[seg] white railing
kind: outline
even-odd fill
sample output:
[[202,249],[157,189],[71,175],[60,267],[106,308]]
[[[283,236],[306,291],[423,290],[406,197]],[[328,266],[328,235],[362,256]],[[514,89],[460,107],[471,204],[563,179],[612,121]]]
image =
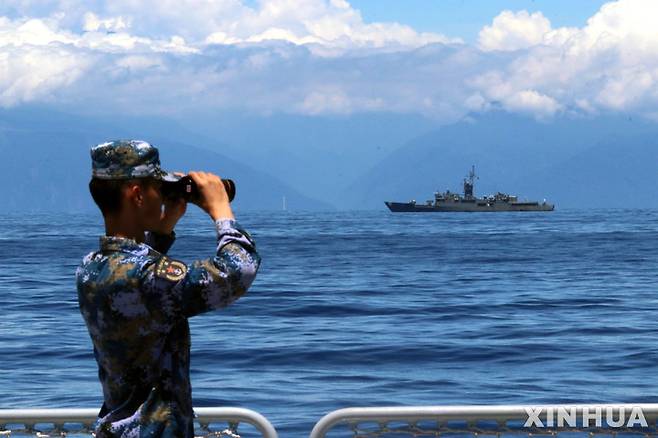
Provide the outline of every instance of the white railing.
[[405,436],[437,436],[454,433],[459,434],[481,435],[520,434],[528,436],[537,435],[554,435],[564,432],[584,432],[590,437],[597,433],[615,436],[619,433],[640,434],[644,436],[655,435],[658,416],[658,404],[603,404],[599,405],[550,405],[450,406],[404,407],[350,408],[333,411],[322,418],[315,426],[310,434],[310,438],[324,438],[330,430],[337,426],[348,431],[352,437]]
[[[98,409],[10,409],[8,410],[0,410],[0,436],[10,437],[12,433],[24,433],[35,434],[39,436],[58,436],[69,433],[91,433],[98,414]],[[208,435],[219,437],[240,437],[238,427],[242,423],[249,424],[257,429],[263,438],[278,438],[277,432],[268,420],[260,414],[252,410],[240,408],[211,408],[196,408],[194,412],[201,431]],[[221,423],[227,423],[228,427],[222,430],[211,430],[210,423]]]
[[[325,438],[329,432],[336,432],[339,428],[353,437],[404,436],[424,437],[451,434],[490,435],[513,434],[530,436],[537,435],[554,435],[564,432],[582,432],[591,437],[596,434],[615,435],[622,433],[638,434],[649,437],[657,435],[658,404],[616,404],[582,405],[441,406],[409,407],[348,408],[331,412],[322,418],[311,431],[310,438]],[[10,438],[12,434],[35,434],[41,437],[60,436],[72,433],[92,433],[98,409],[11,409],[0,411],[0,438]],[[197,430],[208,436],[232,438],[240,437],[239,424],[250,424],[265,438],[278,438],[277,432],[268,420],[257,412],[241,408],[196,408],[195,412],[198,425]],[[219,423],[229,425],[224,428],[216,428]]]

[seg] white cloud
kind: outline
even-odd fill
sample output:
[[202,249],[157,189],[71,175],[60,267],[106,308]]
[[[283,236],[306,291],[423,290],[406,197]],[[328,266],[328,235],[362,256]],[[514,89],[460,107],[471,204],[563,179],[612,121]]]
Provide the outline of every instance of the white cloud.
[[86,31],[90,31],[94,32],[99,31],[103,31],[114,32],[126,30],[130,27],[131,20],[120,16],[104,19],[100,18],[92,12],[89,12],[84,15],[83,22],[83,29]]
[[351,101],[340,88],[334,90],[318,91],[314,91],[305,97],[302,106],[303,111],[310,114],[337,113],[347,113],[351,112]]
[[116,66],[125,68],[136,72],[156,68],[165,68],[163,60],[156,56],[152,56],[133,55],[129,56],[126,56],[117,60],[116,62]]
[[259,34],[251,36],[245,40],[233,39],[237,42],[242,42],[244,41],[252,43],[257,43],[270,40],[276,40],[287,41],[297,45],[317,43],[322,43],[323,41],[316,37],[312,36],[299,36],[286,29],[273,27],[275,28],[270,28]]
[[653,0],[621,0],[606,4],[580,28],[554,28],[541,12],[503,11],[481,30],[477,48],[435,33],[423,33],[401,23],[367,23],[347,0],[261,0],[252,8],[241,0],[112,0],[47,0],[40,2],[5,0],[0,5],[0,14],[11,10],[14,18],[0,17],[0,105],[7,106],[32,101],[62,102],[74,106],[81,102],[103,99],[103,108],[143,112],[200,111],[235,108],[264,112],[284,111],[311,114],[346,114],[364,111],[420,112],[444,120],[453,120],[473,111],[485,111],[495,106],[545,119],[567,112],[594,114],[604,111],[624,111],[656,116],[658,99],[658,3]]
[[[395,23],[365,23],[358,12],[343,0],[262,0],[257,8],[251,8],[239,0],[115,0],[111,2],[72,0],[37,2],[7,0],[1,7],[20,12],[18,18],[0,17],[0,50],[10,47],[17,49],[2,53],[7,67],[0,74],[4,92],[0,105],[11,105],[45,98],[55,90],[68,101],[85,98],[84,93],[90,91],[122,106],[129,100],[145,98],[139,94],[152,93],[162,104],[149,107],[155,110],[185,106],[168,100],[186,99],[209,106],[244,105],[268,111],[273,107],[312,113],[327,112],[341,113],[379,108],[384,100],[379,96],[330,94],[327,90],[359,87],[339,83],[341,74],[331,74],[333,83],[323,83],[312,76],[325,57],[340,57],[353,52],[359,56],[411,49],[432,43],[459,42],[437,34],[417,32],[410,27]],[[276,91],[268,84],[290,62],[310,63],[301,75],[296,66],[290,67],[300,84],[287,82]],[[37,71],[25,77],[18,67],[27,63],[35,66]],[[254,89],[252,98],[246,103],[233,90],[248,94]],[[302,51],[289,51],[288,43],[307,46]],[[49,56],[41,58],[32,56],[38,52],[49,52]],[[53,65],[57,56],[63,56],[59,66]]]
[[228,45],[235,44],[242,42],[240,39],[230,36],[226,33],[221,31],[217,31],[212,33],[206,37],[205,42],[207,44],[224,44]]
[[505,103],[508,108],[514,111],[531,113],[540,118],[550,118],[562,107],[555,101],[557,100],[533,90],[522,90],[511,95],[505,98]]
[[[539,13],[530,14],[524,11],[516,13],[504,12],[494,19],[493,24],[482,29],[479,44],[483,50],[512,51],[505,61],[473,78],[470,82],[489,99],[498,101],[511,111],[534,108],[533,113],[540,118],[567,109],[591,114],[602,111],[633,111],[641,114],[653,111],[658,104],[658,40],[655,24],[658,20],[658,2],[651,0],[621,0],[607,3],[580,28],[552,28],[549,22]],[[526,94],[530,90],[538,96]],[[537,97],[546,96],[548,100]]]
[[51,27],[52,23],[36,19],[13,21],[0,16],[0,106],[11,106],[26,101],[42,100],[49,101],[53,99],[59,89],[68,87],[81,77],[84,72],[91,64],[91,60],[71,45],[75,40],[74,36],[67,32],[59,32]]
[[618,110],[625,110],[635,102],[641,101],[643,98],[648,97],[655,101],[658,96],[656,92],[656,87],[658,76],[658,71],[649,72],[642,68],[634,68],[621,70],[616,77],[607,81],[597,96],[597,101],[604,106]]
[[249,7],[241,0],[117,0],[108,1],[68,0],[37,2],[22,2],[18,0],[4,0],[5,4],[0,6],[0,16],[4,10],[20,10],[24,16],[40,17],[47,16],[59,16],[59,20],[70,27],[77,25],[88,31],[108,31],[117,32],[131,29],[133,34],[159,39],[167,38],[171,35],[180,35],[193,44],[205,42],[228,44],[239,42],[256,42],[269,39],[284,40],[295,44],[320,43],[324,45],[348,48],[355,46],[364,47],[380,47],[390,44],[406,47],[417,47],[430,43],[461,42],[436,33],[418,33],[412,27],[395,23],[365,23],[360,14],[346,0],[260,0],[256,8]]
[[25,101],[52,101],[58,95],[60,90],[69,86],[79,79],[91,64],[89,59],[81,58],[79,54],[61,47],[55,48],[34,47],[27,49],[17,49],[13,47],[5,47],[0,53],[0,106],[12,106]]
[[515,50],[527,48],[542,43],[545,36],[549,33],[551,26],[549,20],[545,18],[541,12],[537,12],[530,14],[524,10],[516,13],[506,10],[495,18],[491,26],[486,26],[480,31],[479,38],[479,45],[481,49],[485,51],[500,50]]
[[25,46],[45,46],[54,43],[60,43],[69,44],[75,41],[75,37],[70,32],[60,32],[54,29],[52,20],[46,21],[38,19],[31,19],[12,21],[5,17],[0,17],[0,47],[5,46],[12,46],[16,47]]

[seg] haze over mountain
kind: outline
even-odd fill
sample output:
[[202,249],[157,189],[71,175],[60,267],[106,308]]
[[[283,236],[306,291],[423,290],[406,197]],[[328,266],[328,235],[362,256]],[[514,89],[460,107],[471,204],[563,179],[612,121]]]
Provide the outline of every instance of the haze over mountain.
[[408,201],[413,198],[420,202],[433,198],[434,191],[449,189],[454,192],[462,192],[461,182],[473,164],[480,179],[476,184],[476,195],[480,196],[501,191],[540,201],[546,198],[560,207],[658,207],[658,128],[656,124],[645,120],[620,116],[604,116],[596,118],[571,118],[565,117],[547,122],[539,122],[531,118],[494,111],[480,116],[468,117],[463,121],[428,133],[410,141],[389,155],[352,184],[345,193],[350,196],[348,206],[354,208],[381,208],[384,200]]
[[0,110],[0,182],[11,188],[2,198],[9,210],[28,211],[55,210],[86,210],[95,208],[86,189],[90,171],[89,146],[108,139],[123,138],[144,138],[161,148],[163,167],[176,170],[210,170],[237,181],[239,193],[234,205],[239,209],[281,210],[284,195],[290,210],[345,209],[383,209],[385,200],[406,201],[413,198],[420,202],[430,199],[436,190],[461,191],[461,181],[473,164],[480,178],[476,183],[476,195],[484,195],[501,191],[540,201],[545,198],[561,207],[658,207],[658,146],[658,125],[647,120],[618,116],[603,116],[595,118],[559,118],[545,122],[501,111],[470,116],[457,123],[438,128],[431,121],[418,117],[374,113],[353,118],[234,115],[223,120],[219,114],[213,123],[176,121],[166,118],[111,117],[104,119],[68,115],[43,109]]
[[262,209],[266,210],[281,209],[284,195],[288,207],[292,209],[331,209],[331,205],[305,197],[283,182],[223,155],[175,140],[188,137],[188,133],[167,120],[149,119],[129,122],[118,118],[114,123],[42,110],[0,111],[0,153],[3,158],[0,162],[0,182],[5,188],[2,200],[7,211],[83,211],[96,210],[87,188],[91,170],[89,148],[93,145],[110,139],[147,137],[161,150],[161,160],[164,168],[174,170],[209,170],[237,181],[237,195],[233,205],[239,210]]
[[229,156],[282,180],[307,196],[323,200],[339,207],[345,207],[345,189],[353,181],[380,160],[409,140],[440,126],[438,122],[413,114],[372,113],[343,116],[305,116],[288,114],[258,115],[239,113],[223,113],[207,116],[180,120],[194,132],[203,133],[204,139],[198,140],[200,145]]

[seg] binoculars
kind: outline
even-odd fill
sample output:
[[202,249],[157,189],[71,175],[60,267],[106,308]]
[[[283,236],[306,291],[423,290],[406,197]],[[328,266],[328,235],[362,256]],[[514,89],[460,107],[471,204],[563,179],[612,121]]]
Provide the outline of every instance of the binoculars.
[[[182,198],[189,202],[194,202],[199,199],[199,193],[197,185],[191,177],[186,176],[175,182],[164,182],[161,189],[163,197],[174,199]],[[230,179],[221,179],[227,193],[229,201],[230,202],[234,199],[236,190],[235,187],[235,183]]]

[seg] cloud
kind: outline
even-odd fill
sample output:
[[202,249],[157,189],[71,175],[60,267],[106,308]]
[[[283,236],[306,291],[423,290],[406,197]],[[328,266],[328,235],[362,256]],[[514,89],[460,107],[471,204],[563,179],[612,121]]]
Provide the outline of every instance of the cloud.
[[120,16],[111,18],[101,19],[92,12],[89,12],[84,15],[83,27],[84,31],[92,32],[99,31],[117,32],[128,29],[132,20]]
[[525,10],[515,13],[506,9],[494,19],[492,25],[484,27],[479,34],[479,46],[483,51],[502,50],[515,50],[522,49],[534,46],[543,42],[545,36],[550,32],[551,28],[549,20],[545,18],[541,12],[537,12],[530,14]]
[[[7,64],[23,65],[28,59],[41,72],[53,72],[64,75],[62,80],[36,80],[26,80],[16,68],[6,70],[1,74],[7,97],[0,101],[5,106],[38,100],[56,91],[68,101],[89,99],[93,90],[93,97],[107,99],[107,109],[117,104],[124,108],[131,99],[149,99],[148,93],[153,93],[152,111],[166,111],[184,107],[182,100],[211,108],[237,106],[267,112],[277,108],[314,114],[325,113],[346,113],[384,108],[382,97],[358,91],[369,79],[364,76],[358,83],[344,83],[340,69],[349,65],[350,56],[374,56],[378,54],[412,50],[432,43],[447,44],[460,42],[438,34],[417,32],[410,27],[396,23],[365,23],[358,11],[342,0],[264,0],[254,9],[237,0],[215,0],[141,1],[123,0],[86,2],[71,0],[36,2],[19,2],[8,0],[0,8],[0,12],[13,11],[14,18],[0,17],[0,46]],[[52,56],[43,58],[44,67],[39,64],[36,54],[57,46]],[[62,72],[50,65],[57,54],[63,55]],[[319,70],[322,65],[340,70],[324,72]],[[323,58],[337,58],[335,63],[325,63]],[[369,62],[367,67],[376,71],[378,67]],[[135,110],[145,105],[129,105]]]
[[80,79],[84,72],[91,64],[89,59],[81,58],[79,54],[63,47],[53,48],[36,47],[27,51],[10,48],[0,51],[0,106],[13,106],[19,103],[29,101],[41,101],[50,102],[55,100],[59,90],[67,88]]
[[581,27],[554,27],[541,12],[503,11],[481,30],[476,47],[436,33],[424,33],[399,23],[366,23],[357,9],[344,0],[261,0],[253,7],[240,0],[112,0],[46,0],[40,2],[5,0],[0,8],[0,56],[0,106],[43,101],[78,108],[91,101],[104,103],[93,108],[134,112],[167,113],[237,109],[267,113],[284,111],[307,114],[348,114],[367,111],[416,112],[447,121],[496,107],[545,119],[568,113],[596,114],[607,111],[624,111],[655,117],[658,100],[658,34],[654,28],[658,17],[658,2],[651,0],[621,0],[607,3]]
[[33,19],[14,22],[4,17],[0,17],[0,106],[12,106],[25,101],[49,101],[53,99],[57,90],[68,87],[81,77],[85,70],[92,62],[71,45],[75,38],[68,33],[55,31],[44,21]]
[[350,97],[343,89],[336,87],[327,88],[325,89],[319,88],[311,91],[306,95],[298,110],[303,113],[314,115],[330,113],[337,114],[348,114],[356,110],[361,111],[382,111],[386,109],[384,100],[376,97],[357,97],[359,98]]
[[260,0],[257,7],[250,7],[241,0],[144,0],[137,2],[133,0],[92,1],[84,0],[49,0],[42,3],[13,0],[4,0],[5,4],[0,6],[0,14],[12,12],[19,17],[28,16],[35,18],[53,17],[58,16],[61,23],[70,28],[79,26],[86,31],[124,31],[130,28],[132,34],[162,39],[177,35],[194,44],[205,43],[233,44],[239,42],[258,42],[271,39],[287,41],[296,44],[315,43],[343,48],[360,47],[383,47],[389,45],[404,47],[417,47],[430,43],[461,42],[436,33],[416,32],[412,27],[396,23],[365,23],[359,11],[353,8],[345,0]]
[[523,90],[506,97],[505,103],[508,108],[514,111],[531,113],[540,118],[550,118],[562,107],[552,97],[544,95],[534,90]]
[[19,47],[24,46],[46,46],[52,43],[60,43],[69,44],[75,42],[75,36],[68,32],[59,32],[51,19],[48,21],[36,19],[31,19],[12,21],[5,17],[0,17],[0,47],[7,46]]
[[488,99],[497,101],[510,111],[529,110],[539,118],[564,111],[594,114],[604,111],[627,111],[650,115],[658,103],[658,36],[654,24],[658,18],[658,3],[650,0],[620,0],[607,3],[580,28],[552,28],[549,21],[539,13],[504,11],[494,19],[492,25],[483,27],[479,40],[479,48],[502,60],[497,67],[488,69],[469,81]]

